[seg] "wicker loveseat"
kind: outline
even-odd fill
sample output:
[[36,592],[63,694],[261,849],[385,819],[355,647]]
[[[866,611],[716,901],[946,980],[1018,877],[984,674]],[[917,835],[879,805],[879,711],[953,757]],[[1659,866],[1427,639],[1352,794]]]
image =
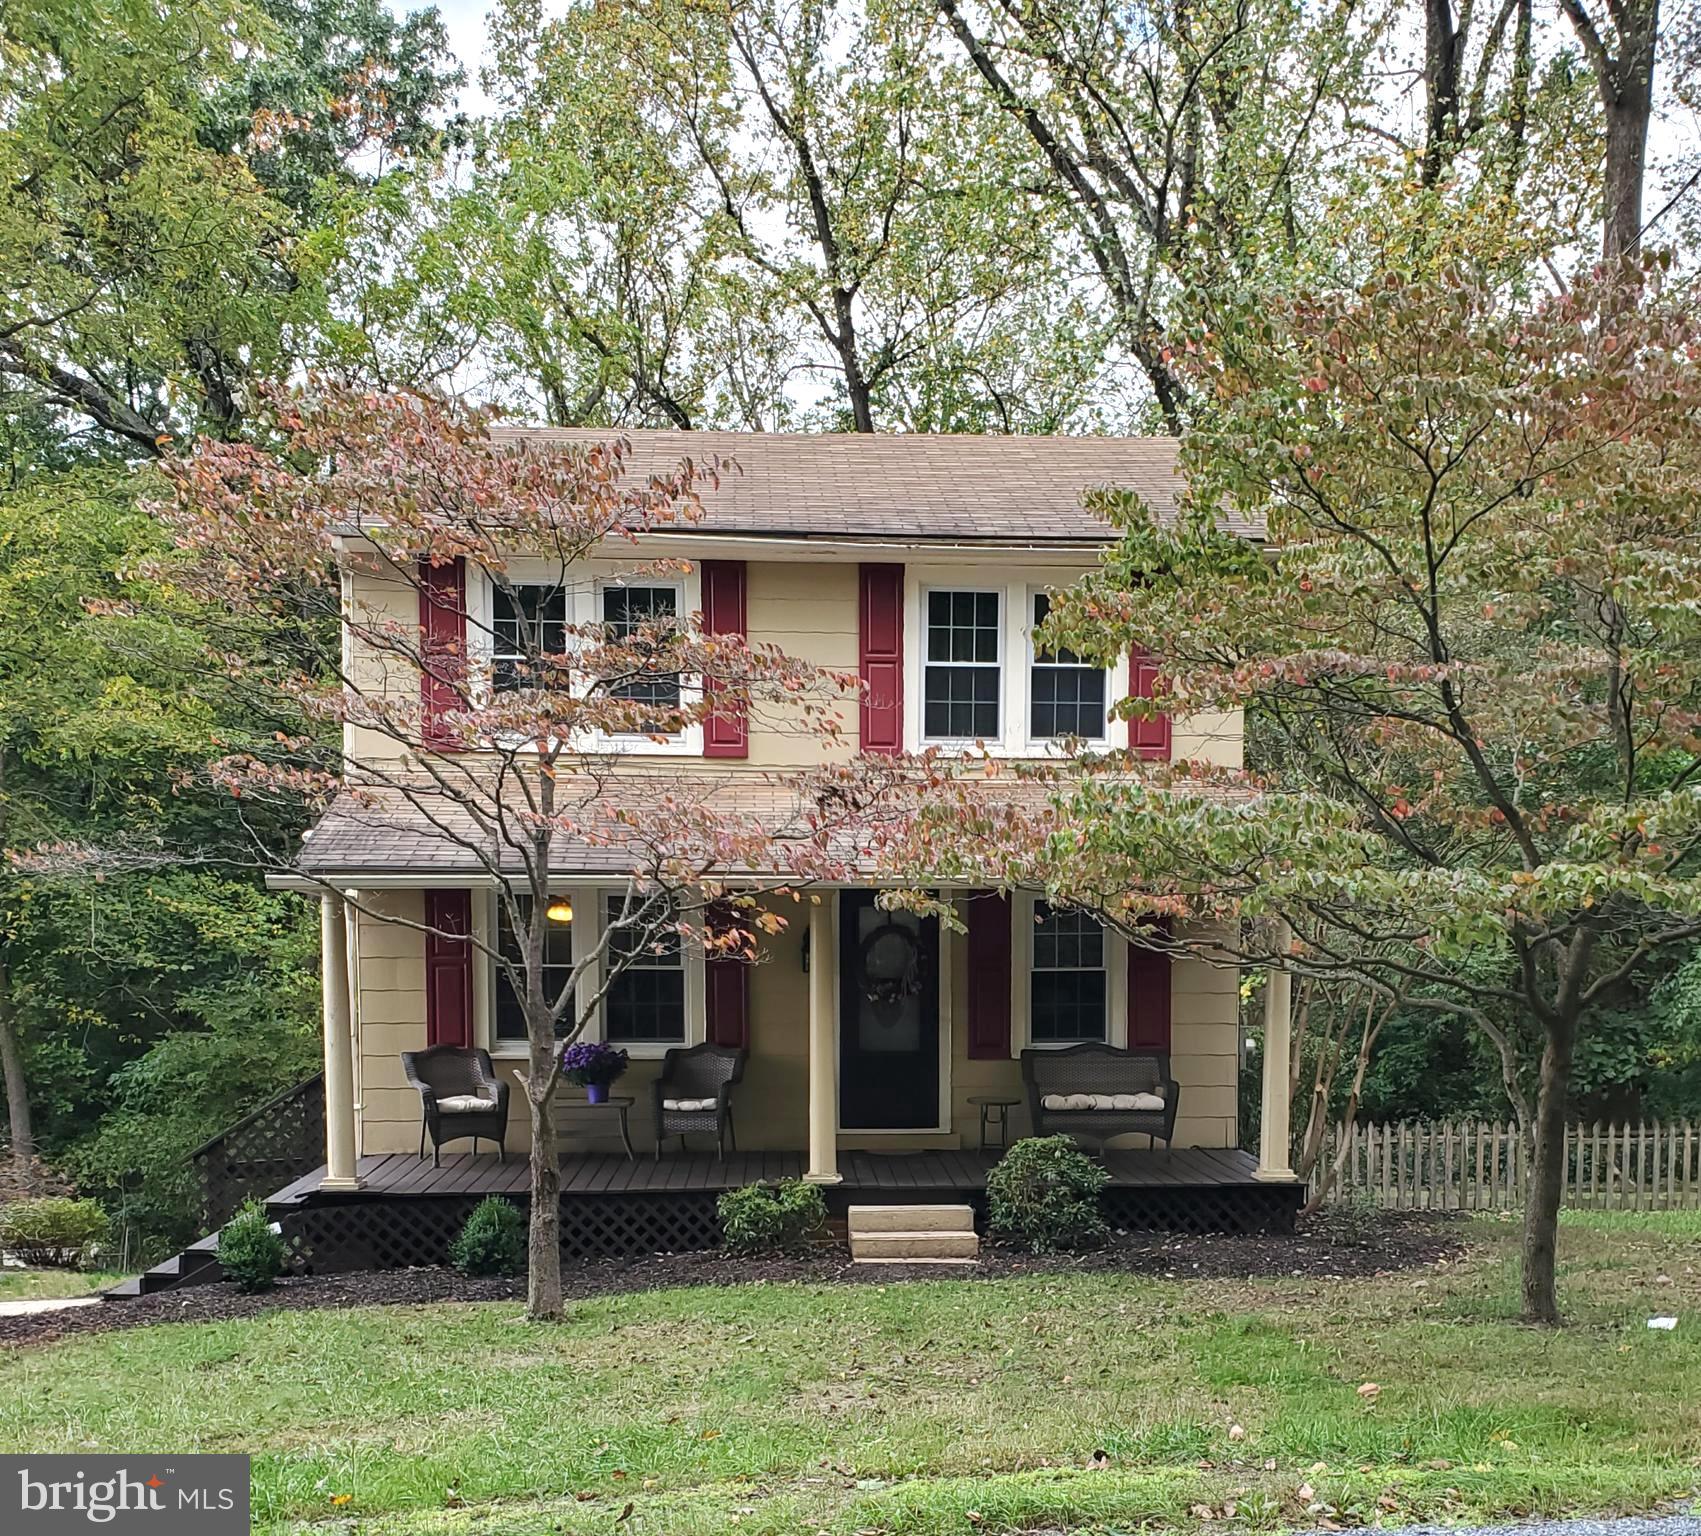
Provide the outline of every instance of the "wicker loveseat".
[[732,1113],[732,1089],[740,1082],[748,1054],[745,1050],[705,1043],[690,1047],[670,1049],[665,1055],[661,1071],[653,1086],[657,1158],[661,1156],[664,1136],[679,1134],[683,1150],[685,1135],[698,1132],[716,1135],[718,1156],[724,1158],[729,1143],[736,1150]]
[[476,1155],[478,1138],[494,1141],[500,1161],[505,1159],[505,1138],[509,1109],[510,1086],[496,1077],[489,1054],[483,1050],[441,1045],[400,1054],[405,1074],[422,1098],[421,1158],[428,1133],[432,1142],[434,1166],[440,1162],[440,1145],[456,1139],[473,1138]]
[[1168,1054],[1086,1043],[1057,1049],[1023,1050],[1021,1060],[1034,1135],[1064,1134],[1101,1145],[1111,1137],[1132,1133],[1163,1140],[1170,1149],[1181,1091],[1171,1075]]

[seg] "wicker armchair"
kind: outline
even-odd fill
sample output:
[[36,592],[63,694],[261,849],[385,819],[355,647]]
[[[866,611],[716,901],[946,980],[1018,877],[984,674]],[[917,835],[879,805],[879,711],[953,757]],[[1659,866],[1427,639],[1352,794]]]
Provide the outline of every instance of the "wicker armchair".
[[[1101,1147],[1110,1137],[1129,1133],[1147,1133],[1150,1144],[1161,1137],[1170,1151],[1181,1091],[1171,1075],[1168,1054],[1124,1049],[1095,1043],[1085,1043],[1064,1048],[1022,1051],[1021,1060],[1034,1135],[1063,1134],[1096,1141]],[[1046,1100],[1074,1096],[1114,1097],[1152,1094],[1162,1099],[1162,1108],[1047,1107]]]
[[434,1166],[440,1166],[440,1146],[455,1139],[473,1138],[475,1156],[479,1138],[494,1140],[500,1161],[505,1161],[505,1137],[509,1108],[510,1086],[497,1078],[489,1054],[483,1050],[441,1045],[401,1054],[402,1068],[422,1099],[422,1126],[419,1156],[423,1158],[427,1133],[432,1141]]
[[664,1137],[679,1134],[683,1151],[687,1134],[695,1132],[715,1133],[718,1155],[724,1158],[729,1144],[736,1150],[732,1111],[732,1089],[740,1082],[748,1054],[745,1050],[705,1043],[688,1048],[674,1048],[666,1053],[660,1073],[653,1086],[657,1158],[661,1157]]

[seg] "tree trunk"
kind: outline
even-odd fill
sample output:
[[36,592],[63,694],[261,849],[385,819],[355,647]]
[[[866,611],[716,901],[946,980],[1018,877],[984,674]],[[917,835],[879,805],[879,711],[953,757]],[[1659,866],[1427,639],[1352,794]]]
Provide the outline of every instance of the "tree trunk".
[[1573,1018],[1546,1026],[1533,1131],[1533,1161],[1525,1196],[1522,1255],[1522,1310],[1526,1321],[1555,1326],[1560,1320],[1556,1287],[1557,1222],[1566,1179],[1565,1128],[1577,1025]]
[[1621,64],[1622,85],[1606,106],[1607,129],[1603,253],[1609,260],[1636,250],[1642,231],[1642,210],[1646,152],[1652,107],[1653,45],[1650,35],[1645,58],[1639,65]]
[[528,1021],[530,1061],[526,1096],[530,1115],[530,1212],[528,1234],[527,1317],[535,1321],[558,1320],[563,1306],[560,1254],[560,1173],[552,1106],[555,1044],[552,1018],[546,1018],[540,1027],[536,1021]]
[[1460,40],[1455,24],[1450,0],[1425,0],[1425,45],[1426,129],[1421,171],[1422,185],[1427,188],[1437,185],[1456,152],[1459,133],[1459,102],[1458,55]]
[[0,959],[0,1073],[5,1082],[11,1156],[20,1168],[26,1168],[34,1158],[35,1148],[31,1108],[21,1050],[10,1005],[8,969]]

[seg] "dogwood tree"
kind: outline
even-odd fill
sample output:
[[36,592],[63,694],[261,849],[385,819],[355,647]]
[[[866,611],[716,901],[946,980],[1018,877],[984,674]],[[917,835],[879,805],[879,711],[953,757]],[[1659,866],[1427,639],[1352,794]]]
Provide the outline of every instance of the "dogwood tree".
[[[861,764],[780,779],[745,772],[738,792],[708,775],[674,771],[633,744],[676,742],[718,720],[830,740],[855,680],[703,627],[699,615],[656,609],[589,621],[570,597],[593,583],[684,570],[684,561],[649,558],[648,536],[691,529],[728,464],[688,461],[643,477],[630,472],[627,443],[560,443],[491,436],[489,419],[412,396],[362,396],[330,388],[276,401],[276,449],[208,441],[167,469],[173,494],[163,510],[179,549],[158,575],[240,615],[264,610],[279,641],[269,662],[229,659],[261,709],[269,697],[321,727],[212,764],[233,796],[307,795],[345,818],[404,824],[492,887],[511,942],[411,921],[444,943],[470,945],[499,967],[525,1018],[531,1147],[528,1312],[539,1319],[560,1312],[559,1173],[551,1099],[561,1075],[561,1049],[592,1021],[617,978],[661,949],[699,944],[711,955],[753,957],[757,931],[780,927],[779,903],[758,898],[840,876],[881,767]],[[568,852],[620,891],[563,974],[550,939],[551,883]],[[487,610],[464,595],[484,581],[493,595]]]
[[[1125,711],[1255,708],[1268,750],[1257,781],[1167,769],[1139,775],[1114,755],[1047,767],[1042,809],[1012,799],[956,837],[935,817],[930,862],[1037,887],[1098,912],[1143,944],[1172,945],[1165,917],[1208,918],[1213,952],[1334,981],[1366,980],[1383,1000],[1465,1014],[1493,1038],[1533,1156],[1523,1243],[1523,1309],[1530,1320],[1556,1322],[1555,1235],[1564,1181],[1564,1128],[1579,1037],[1619,986],[1661,952],[1701,932],[1701,318],[1652,262],[1636,274],[1605,270],[1539,302],[1516,302],[1467,269],[1413,281],[1390,275],[1361,291],[1263,297],[1200,338],[1185,361],[1213,408],[1187,446],[1187,513],[1165,526],[1127,493],[1095,497],[1122,537],[1098,574],[1053,607],[1050,642],[1108,659],[1139,643],[1163,652],[1157,696]],[[1221,530],[1225,505],[1267,523],[1264,549]]]

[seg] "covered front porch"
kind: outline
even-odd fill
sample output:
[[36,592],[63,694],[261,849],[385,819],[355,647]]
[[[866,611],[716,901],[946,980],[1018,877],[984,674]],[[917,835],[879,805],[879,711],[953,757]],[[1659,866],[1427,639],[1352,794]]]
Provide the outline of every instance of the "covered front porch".
[[[1021,1058],[1084,1038],[1163,1059],[1179,1091],[1173,1151],[1234,1152],[1239,1148],[1238,1085],[1242,1068],[1237,969],[1193,955],[1172,957],[1064,930],[1044,953],[1034,900],[965,891],[956,899],[964,921],[956,926],[880,911],[868,887],[814,891],[790,911],[784,930],[764,937],[759,963],[718,966],[687,953],[679,958],[672,1037],[637,1042],[600,1018],[604,1038],[632,1046],[633,1066],[616,1090],[632,1098],[631,1136],[646,1153],[656,1149],[651,1094],[667,1049],[707,1041],[744,1051],[748,1063],[736,1095],[737,1150],[801,1159],[797,1174],[829,1187],[845,1182],[851,1154],[979,1152],[981,1102],[990,1097],[1008,1104],[1006,1140],[1032,1133],[1033,1119]],[[421,1101],[400,1070],[401,1052],[444,1043],[490,1050],[497,1074],[519,1090],[524,1043],[507,1036],[490,967],[476,964],[467,944],[453,964],[422,924],[441,925],[454,900],[476,932],[490,895],[475,888],[371,889],[323,894],[326,1157],[321,1183],[328,1192],[359,1190],[372,1176],[374,1155],[418,1158]],[[1272,1183],[1292,1181],[1288,1163],[1288,978],[1278,970],[1267,988],[1259,1156],[1231,1159],[1238,1172]],[[556,1100],[561,1152],[599,1154],[622,1150],[611,1116],[581,1114],[583,1094],[564,1088]],[[511,1160],[528,1147],[519,1091],[505,1141]],[[572,900],[581,918],[599,911],[595,891],[580,889]],[[708,1153],[701,1141],[687,1148],[672,1140],[685,1168]],[[1149,1144],[1142,1136],[1111,1141],[1112,1153]],[[893,987],[885,970],[908,979]]]

